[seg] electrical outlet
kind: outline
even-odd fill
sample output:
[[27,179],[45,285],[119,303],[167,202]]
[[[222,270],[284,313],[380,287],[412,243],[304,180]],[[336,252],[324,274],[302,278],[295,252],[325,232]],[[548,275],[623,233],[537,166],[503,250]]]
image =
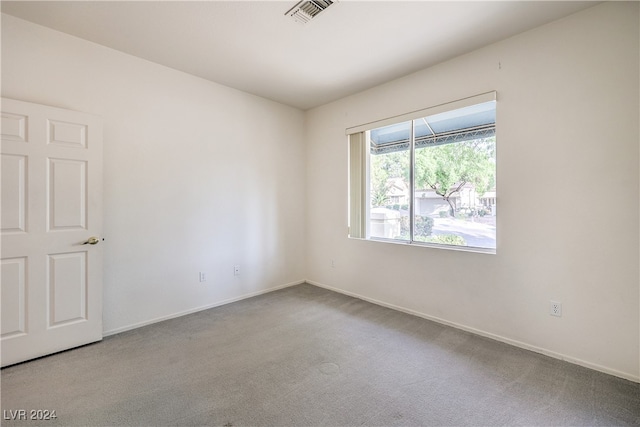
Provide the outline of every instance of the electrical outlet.
[[239,276],[240,274],[240,265],[235,265],[234,268],[234,276]]
[[206,274],[207,273],[201,272],[199,274],[199,281],[202,282],[206,282]]
[[550,314],[553,316],[561,317],[562,315],[562,305],[560,302],[554,301],[550,301]]

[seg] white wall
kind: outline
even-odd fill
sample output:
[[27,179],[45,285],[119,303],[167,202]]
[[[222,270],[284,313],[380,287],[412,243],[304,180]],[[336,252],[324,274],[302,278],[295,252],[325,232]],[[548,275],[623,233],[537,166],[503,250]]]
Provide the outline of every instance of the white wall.
[[[638,3],[609,2],[409,76],[307,112],[306,118],[308,215],[307,277],[311,282],[387,304],[638,381],[640,357],[639,346],[639,56]],[[347,148],[345,128],[486,92],[492,89],[498,92],[498,206],[497,255],[492,255],[347,239]],[[559,318],[548,315],[550,299],[563,303],[563,316]]]
[[[104,118],[105,220],[104,328],[107,333],[305,279],[305,186],[303,118],[302,111],[234,90],[5,15],[2,19],[2,96],[96,114]],[[206,285],[198,282],[199,270],[208,274]],[[233,265],[241,264],[241,277],[233,277]]]

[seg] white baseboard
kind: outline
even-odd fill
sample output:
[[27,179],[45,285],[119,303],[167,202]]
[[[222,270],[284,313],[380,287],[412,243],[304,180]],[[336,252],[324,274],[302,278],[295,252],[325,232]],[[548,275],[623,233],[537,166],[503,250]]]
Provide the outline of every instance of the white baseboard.
[[274,291],[285,288],[301,284],[307,282],[304,280],[299,280],[259,291],[224,300],[214,303],[179,312],[137,323],[114,329],[106,331],[103,331],[103,337],[109,336],[135,329],[159,322],[183,316],[235,302],[238,301]]
[[511,345],[575,364],[581,366],[608,374],[635,382],[640,384],[640,377],[629,373],[623,372],[576,358],[522,342],[464,325],[453,322],[420,312],[384,302],[338,288],[307,279],[306,283],[372,303],[381,306],[416,316],[485,337]]

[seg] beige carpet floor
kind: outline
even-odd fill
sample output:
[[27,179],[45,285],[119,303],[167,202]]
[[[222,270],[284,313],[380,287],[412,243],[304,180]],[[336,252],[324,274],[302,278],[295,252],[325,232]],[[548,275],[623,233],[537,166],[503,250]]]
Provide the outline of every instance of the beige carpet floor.
[[640,425],[640,385],[306,284],[304,284],[105,338],[102,342],[3,369],[1,373],[1,405],[5,419],[18,410],[55,410],[57,418],[49,421],[2,420],[3,426],[104,426],[495,426],[541,426]]

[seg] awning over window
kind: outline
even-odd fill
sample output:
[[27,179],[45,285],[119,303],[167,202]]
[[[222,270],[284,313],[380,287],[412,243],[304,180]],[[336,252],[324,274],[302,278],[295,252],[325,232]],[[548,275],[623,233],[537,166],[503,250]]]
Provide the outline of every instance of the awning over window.
[[[415,140],[416,148],[439,145],[476,139],[490,137],[495,135],[495,101],[490,101],[467,107],[432,115],[414,120],[415,126]],[[411,121],[409,121],[370,130],[371,150],[372,155],[406,150],[410,148]]]

